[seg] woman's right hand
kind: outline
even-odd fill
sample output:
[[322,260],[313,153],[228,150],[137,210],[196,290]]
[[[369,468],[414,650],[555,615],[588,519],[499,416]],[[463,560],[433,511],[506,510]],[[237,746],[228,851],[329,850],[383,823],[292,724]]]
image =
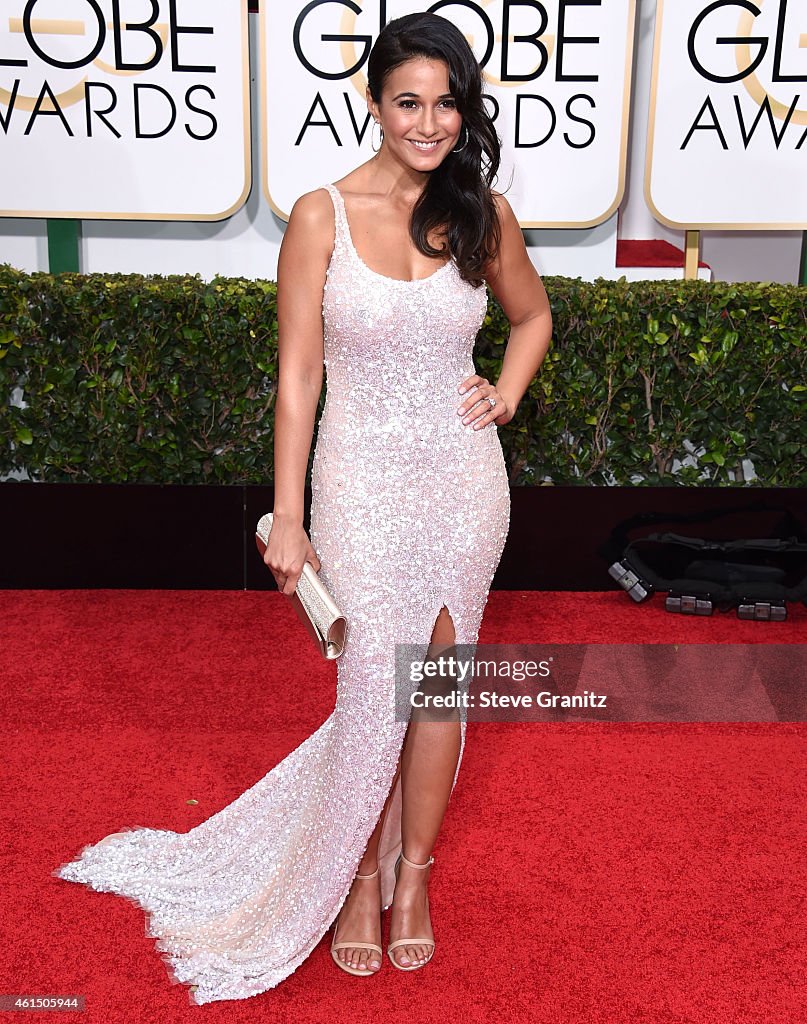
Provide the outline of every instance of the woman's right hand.
[[264,561],[274,575],[279,590],[287,596],[293,595],[306,560],[311,563],[315,571],[319,571],[321,564],[304,528],[299,520],[286,518],[281,514],[273,514],[273,520],[268,543],[264,556]]

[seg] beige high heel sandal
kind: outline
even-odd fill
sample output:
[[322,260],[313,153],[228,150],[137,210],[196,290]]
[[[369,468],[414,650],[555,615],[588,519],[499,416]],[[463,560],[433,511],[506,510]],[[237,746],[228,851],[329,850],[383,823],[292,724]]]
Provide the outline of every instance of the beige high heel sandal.
[[[387,948],[387,954],[391,964],[399,970],[406,971],[416,970],[428,964],[434,955],[435,945],[434,939],[425,937],[417,937],[413,938],[401,938],[390,943]],[[424,962],[406,966],[399,964],[391,954],[394,949],[403,945],[415,945],[420,944],[431,946],[429,954]],[[425,864],[417,864],[405,857],[401,851],[396,862],[394,870],[395,876],[397,882],[401,859],[410,867],[425,870],[435,861],[432,856]]]
[[[383,962],[383,949],[376,944],[358,941],[335,941],[337,932],[339,915],[338,914],[334,924],[334,935],[331,946],[331,955],[338,967],[350,974],[356,976],[369,976],[379,973],[380,968],[375,970],[368,967],[364,968],[353,968],[339,959],[336,954],[336,950],[344,948],[358,948],[374,950],[378,952],[380,962]],[[372,879],[378,876],[379,870],[378,865],[374,872],[367,874],[356,874],[355,879]]]

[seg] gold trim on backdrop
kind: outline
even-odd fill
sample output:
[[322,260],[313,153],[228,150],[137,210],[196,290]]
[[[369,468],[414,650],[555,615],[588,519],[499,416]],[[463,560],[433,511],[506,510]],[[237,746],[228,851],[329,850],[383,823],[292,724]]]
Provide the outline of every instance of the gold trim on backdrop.
[[[209,214],[121,212],[113,211],[84,211],[0,210],[0,217],[19,217],[53,219],[108,220],[190,222],[218,222],[230,218],[245,205],[252,187],[249,19],[247,4],[243,3],[241,9],[242,94],[244,153],[244,187],[240,197],[225,211]],[[84,35],[84,22],[64,21],[53,19],[33,19],[32,26],[36,32],[50,33],[63,32],[74,35]],[[83,97],[85,79],[62,95],[70,98],[70,105]],[[22,31],[22,19],[8,19],[12,31]],[[159,25],[162,40],[167,41],[167,26]],[[94,63],[106,69],[108,65],[95,59]],[[0,98],[11,95],[4,90],[0,90]],[[73,99],[74,90],[81,90],[81,95]],[[133,72],[114,72],[120,75],[129,75]]]
[[697,230],[687,230],[685,233],[685,250],[684,279],[691,280],[698,278],[698,267],[700,256],[700,232]]
[[[645,202],[655,219],[661,223],[672,228],[697,229],[762,231],[771,230],[807,230],[807,222],[738,222],[676,221],[663,215],[656,206],[651,194],[654,143],[657,102],[657,91],[663,17],[664,0],[656,0],[656,10],[655,21],[647,143],[645,165],[644,194]],[[801,35],[799,42],[800,47],[807,43],[807,37]],[[753,92],[749,89],[749,93],[756,99]]]
[[[615,198],[603,213],[589,220],[571,221],[518,221],[521,229],[586,229],[596,227],[607,222],[619,208],[624,197],[627,177],[627,155],[631,105],[631,91],[634,62],[634,48],[637,0],[628,0],[625,72],[623,80],[622,124],[618,162],[618,180]],[[260,57],[261,61],[260,80],[262,148],[261,159],[262,172],[261,177],[264,197],[275,215],[287,223],[290,214],[280,209],[273,199],[269,187],[269,161],[267,127],[268,85],[266,50],[266,11],[269,0],[264,0],[259,7]],[[344,11],[340,25],[340,35],[355,34],[355,13]],[[358,70],[349,80],[363,98],[366,85],[366,76]],[[340,47],[343,61],[355,63],[356,53],[349,54],[348,41],[343,41]],[[499,85],[516,86],[524,83],[501,83],[484,71],[483,78]],[[493,0],[482,0],[481,6],[488,6]],[[554,35],[547,34],[544,38],[555,39]],[[363,0],[357,0],[359,6],[363,6]],[[517,171],[518,162],[514,161]]]
[[625,74],[623,84],[622,125],[618,169],[618,179],[616,195],[606,212],[597,219],[571,222],[545,222],[519,221],[520,226],[524,229],[576,228],[581,229],[596,227],[608,221],[620,207],[625,193],[627,174],[627,155],[631,108],[631,97],[634,62],[635,29],[636,21],[636,0],[629,0],[628,26],[626,44]]
[[273,213],[283,221],[288,222],[290,214],[282,211],[275,203],[269,191],[268,182],[268,120],[267,116],[268,98],[266,35],[267,0],[259,4],[259,30],[260,78],[259,99],[261,110],[260,116],[261,134],[261,180],[264,197]]

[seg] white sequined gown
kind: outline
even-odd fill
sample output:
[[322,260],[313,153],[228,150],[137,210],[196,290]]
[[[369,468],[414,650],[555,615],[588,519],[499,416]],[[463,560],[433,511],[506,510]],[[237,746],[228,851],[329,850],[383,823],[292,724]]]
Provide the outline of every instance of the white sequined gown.
[[[323,299],[327,399],[317,432],[312,478],[311,540],[321,562],[320,576],[349,620],[345,649],[339,661],[335,709],[319,729],[235,801],[186,834],[140,827],[108,836],[53,872],[58,877],[129,897],[147,912],[147,928],[175,981],[188,984],[192,1004],[249,997],[278,985],[310,955],[338,914],[391,788],[407,725],[404,715],[395,716],[394,672],[396,643],[428,644],[439,610],[448,606],[459,643],[475,645],[490,585],[508,533],[510,506],[507,473],[495,424],[474,431],[457,416],[459,382],[474,373],[473,344],[486,310],[486,291],[465,283],[451,261],[423,280],[401,281],[382,276],[365,265],[354,248],[340,192],[327,185],[335,207],[336,233]],[[383,904],[391,903],[394,861],[400,848],[400,776],[379,846]],[[466,733],[462,720],[460,762]]]

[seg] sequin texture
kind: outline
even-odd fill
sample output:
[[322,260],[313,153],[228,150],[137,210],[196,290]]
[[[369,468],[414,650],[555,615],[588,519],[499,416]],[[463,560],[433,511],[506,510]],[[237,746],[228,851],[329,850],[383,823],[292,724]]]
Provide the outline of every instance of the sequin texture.
[[[250,997],[276,986],[303,963],[336,919],[391,788],[408,722],[395,719],[395,644],[427,644],[441,606],[448,606],[459,643],[475,644],[491,584],[509,530],[510,500],[506,469],[495,423],[475,431],[458,417],[460,382],[474,373],[472,346],[486,311],[486,291],[463,282],[452,260],[423,280],[399,281],[371,271],[355,251],[341,193],[328,185],[335,211],[335,240],[322,299],[327,400],[318,426],[312,473],[311,540],[321,562],[320,576],[349,621],[344,652],[337,663],[336,706],[323,725],[240,797],[186,834],[138,827],[106,837],[54,872],[57,877],[128,897],[147,912],[147,929],[175,981],[190,985],[189,998],[195,1004]],[[384,907],[392,900],[394,862],[400,849],[401,796],[398,777],[379,846]],[[463,720],[455,785],[466,742]]]

